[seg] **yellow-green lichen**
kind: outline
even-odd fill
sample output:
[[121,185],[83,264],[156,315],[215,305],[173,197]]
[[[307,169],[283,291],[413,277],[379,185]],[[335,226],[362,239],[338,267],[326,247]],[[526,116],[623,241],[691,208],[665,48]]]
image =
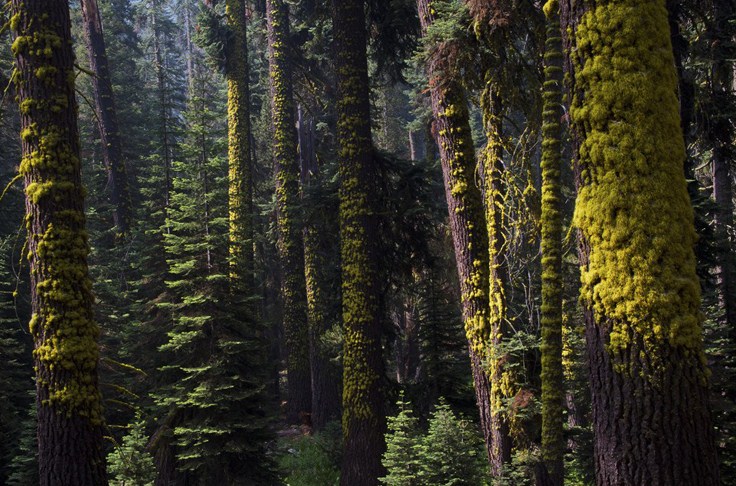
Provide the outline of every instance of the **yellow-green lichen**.
[[595,5],[583,15],[574,36],[576,45],[574,86],[576,90],[570,115],[582,136],[579,154],[583,181],[578,198],[574,220],[590,248],[589,261],[582,269],[582,300],[593,310],[598,321],[611,324],[609,350],[615,356],[632,345],[632,339],[640,340],[652,362],[656,362],[660,345],[666,344],[701,353],[700,284],[695,273],[693,214],[686,189],[683,167],[685,153],[678,113],[677,86],[665,6],[662,0],[622,0]]

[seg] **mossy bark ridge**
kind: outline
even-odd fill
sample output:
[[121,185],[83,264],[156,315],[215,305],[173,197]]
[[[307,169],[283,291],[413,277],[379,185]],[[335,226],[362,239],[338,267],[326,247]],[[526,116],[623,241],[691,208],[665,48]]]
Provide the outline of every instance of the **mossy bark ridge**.
[[664,0],[564,0],[560,2],[571,86],[571,117],[577,156],[578,197],[574,220],[580,235],[582,299],[585,309],[595,436],[596,481],[598,485],[639,484],[719,484],[719,476],[707,395],[708,372],[703,353],[699,283],[695,270],[693,215],[683,171],[685,149],[679,120],[676,73]]
[[541,242],[542,260],[541,356],[542,362],[541,378],[542,384],[542,455],[548,477],[548,486],[562,486],[564,478],[564,457],[565,449],[564,426],[564,399],[565,387],[562,360],[562,300],[563,290],[562,267],[562,208],[561,175],[562,154],[561,149],[563,106],[562,92],[563,80],[562,57],[562,43],[559,16],[559,5],[557,0],[548,0],[544,7],[547,23],[544,62],[544,89],[543,93],[542,190]]
[[283,0],[267,0],[266,5],[268,29],[272,116],[274,143],[274,175],[275,179],[278,237],[278,249],[282,273],[281,291],[283,302],[283,326],[286,340],[288,388],[288,417],[291,422],[298,422],[300,414],[310,413],[312,404],[309,350],[309,337],[307,323],[307,304],[303,237],[301,229],[301,219],[297,213],[300,198],[299,187],[300,169],[298,163],[297,138],[291,69],[288,56],[289,20],[288,8]]
[[341,238],[343,319],[344,331],[343,385],[343,431],[345,442],[341,482],[345,486],[376,485],[384,472],[380,457],[385,448],[384,440],[385,422],[383,381],[385,377],[381,343],[381,314],[377,240],[378,236],[377,189],[378,173],[373,156],[371,125],[364,2],[357,0],[333,0],[334,49],[338,89],[337,101],[340,191],[340,234]]
[[97,342],[99,330],[93,319],[91,285],[87,267],[88,238],[85,228],[84,191],[81,185],[77,111],[74,89],[75,75],[68,2],[64,0],[13,0],[11,24],[15,37],[12,47],[17,69],[15,79],[21,117],[22,158],[19,170],[25,181],[26,211],[33,311],[30,328],[35,345],[34,354],[37,394],[40,482],[42,486],[107,485],[102,434],[103,422],[97,371],[99,352]]

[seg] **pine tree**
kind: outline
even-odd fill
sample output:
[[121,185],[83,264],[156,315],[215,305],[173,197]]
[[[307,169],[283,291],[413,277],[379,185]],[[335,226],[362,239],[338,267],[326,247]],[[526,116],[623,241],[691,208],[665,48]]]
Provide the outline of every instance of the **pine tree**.
[[562,116],[562,50],[559,17],[559,5],[556,0],[550,0],[544,7],[547,22],[545,52],[545,73],[543,111],[542,186],[542,314],[541,318],[542,336],[541,352],[542,356],[542,454],[550,486],[562,486],[564,477],[564,461],[565,444],[563,424],[563,404],[565,389],[562,361],[562,299],[563,295],[562,260],[561,122]]
[[372,146],[371,123],[364,3],[357,0],[333,0],[334,50],[338,92],[337,98],[340,190],[340,221],[344,342],[343,373],[343,433],[346,441],[340,485],[349,486],[375,485],[383,472],[381,456],[385,447],[384,441],[385,419],[383,391],[384,367],[381,345],[381,312],[377,244],[378,231],[376,182],[378,178]]
[[685,153],[676,95],[677,83],[665,1],[601,0],[583,2],[568,0],[559,3],[571,85],[571,115],[576,143],[579,190],[574,221],[580,232],[581,290],[585,311],[587,342],[590,364],[597,484],[720,484],[707,392],[708,373],[703,353],[699,283],[695,270],[693,215],[682,170]]
[[309,334],[307,324],[307,303],[304,256],[304,247],[299,210],[299,185],[300,173],[297,150],[298,142],[295,120],[295,110],[289,46],[289,10],[284,0],[266,0],[268,30],[271,100],[274,142],[274,171],[277,209],[278,245],[282,274],[281,294],[283,302],[283,325],[286,341],[288,388],[288,417],[291,422],[297,422],[302,414],[310,413],[312,404],[309,352]]
[[74,88],[74,61],[72,53],[68,2],[58,1],[25,1],[12,1],[12,26],[16,36],[13,46],[18,72],[16,83],[22,122],[23,157],[20,168],[26,186],[28,243],[30,261],[33,315],[29,326],[35,342],[34,354],[37,382],[40,485],[101,485],[107,483],[103,451],[101,399],[97,384],[98,344],[99,330],[93,319],[91,286],[87,266],[88,249],[80,174],[79,146]]
[[155,477],[155,470],[153,458],[147,450],[148,437],[145,432],[145,423],[142,419],[140,413],[137,413],[133,421],[128,428],[129,432],[124,437],[121,444],[117,444],[115,449],[108,457],[109,471],[111,478],[110,483],[115,486],[135,485],[140,486],[153,486]]
[[420,469],[421,465],[419,460],[417,446],[420,440],[418,420],[413,414],[410,403],[406,402],[402,392],[396,404],[399,410],[398,414],[388,418],[388,427],[386,439],[387,450],[383,455],[382,462],[388,474],[380,479],[381,484],[389,486],[418,486],[423,484],[420,479]]

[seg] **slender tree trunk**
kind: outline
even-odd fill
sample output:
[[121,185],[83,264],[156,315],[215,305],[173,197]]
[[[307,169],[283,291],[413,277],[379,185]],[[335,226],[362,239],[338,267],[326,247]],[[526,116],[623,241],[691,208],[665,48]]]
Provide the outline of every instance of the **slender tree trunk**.
[[298,160],[298,142],[295,121],[295,108],[293,96],[292,77],[288,52],[289,38],[289,10],[283,0],[266,0],[267,15],[271,95],[274,144],[274,165],[276,196],[278,239],[278,249],[282,273],[283,326],[286,339],[288,390],[288,419],[293,423],[299,422],[300,416],[311,413],[311,376],[309,356],[309,337],[307,323],[307,304],[304,259],[304,247],[300,215],[296,214],[299,206],[299,186],[300,174]]
[[87,264],[88,247],[80,172],[80,159],[74,79],[75,72],[70,29],[69,6],[67,0],[13,0],[11,24],[16,34],[12,50],[16,58],[16,88],[20,107],[22,150],[20,172],[25,181],[26,207],[31,283],[32,316],[30,330],[35,343],[34,362],[36,373],[40,482],[41,486],[94,486],[107,484],[103,438],[103,421],[97,370],[99,355],[97,341],[99,330],[93,319],[91,286]]
[[646,484],[696,484],[704,486],[720,484],[708,398],[708,377],[702,343],[699,282],[695,270],[693,214],[682,169],[685,153],[676,95],[677,81],[664,0],[561,0],[561,16],[571,88],[573,133],[579,191],[574,222],[579,229],[582,290],[590,366],[597,485]]
[[559,5],[556,0],[549,0],[543,9],[547,19],[544,64],[545,75],[543,96],[542,189],[541,243],[542,261],[541,355],[542,363],[541,379],[542,385],[542,454],[547,476],[546,486],[562,486],[564,479],[564,456],[565,450],[564,425],[564,410],[565,388],[562,359],[562,303],[563,289],[562,266],[562,207],[561,176],[562,158],[561,139],[563,70],[562,65],[562,46],[559,16]]
[[385,377],[381,343],[382,331],[379,275],[377,193],[378,172],[373,158],[367,53],[367,36],[363,0],[333,0],[334,49],[338,91],[337,101],[340,191],[340,223],[342,278],[342,305],[344,332],[343,385],[343,431],[345,442],[341,479],[342,486],[365,486],[378,484],[378,478],[385,474],[380,457],[385,449],[384,436],[386,425],[384,406],[384,385]]
[[119,129],[104,37],[101,18],[96,0],[81,0],[85,37],[89,54],[90,69],[94,74],[92,80],[103,158],[108,174],[108,182],[113,210],[113,218],[117,233],[121,235],[127,235],[132,219],[131,201],[128,178]]
[[[329,287],[326,270],[329,266],[326,256],[328,252],[324,233],[320,229],[320,222],[313,221],[305,221],[304,233],[305,269],[306,283],[312,392],[312,426],[315,431],[322,430],[327,423],[340,418],[340,389],[341,373],[339,367],[332,361],[322,342],[326,332],[330,330],[331,324],[337,320],[331,310],[329,294],[333,291]],[[319,169],[316,158],[313,120],[306,117],[300,107],[299,112],[299,149],[302,187],[307,188],[312,182],[313,178],[318,177]]]
[[230,228],[229,237],[230,271],[232,290],[237,300],[253,295],[254,289],[253,242],[253,203],[252,162],[250,148],[249,78],[248,53],[246,34],[246,13],[245,0],[226,0],[226,16],[231,35],[227,44],[226,61],[226,76],[228,87],[228,134],[229,156],[229,210]]
[[[165,63],[160,28],[158,23],[158,19],[160,7],[159,0],[153,0],[153,9],[151,17],[154,46],[154,67],[156,72],[157,88],[159,99],[159,110],[160,136],[162,148],[161,151],[164,164],[164,214],[167,214],[170,203],[170,195],[172,186],[171,175],[171,153],[169,137],[170,137],[168,104],[166,74]],[[169,232],[168,223],[166,231]]]
[[712,165],[713,198],[716,204],[714,221],[719,243],[718,247],[716,272],[718,296],[721,312],[720,323],[728,328],[732,336],[736,339],[736,280],[734,276],[734,255],[733,250],[734,212],[731,165],[736,152],[733,147],[735,141],[731,109],[735,106],[733,90],[733,63],[731,57],[731,45],[734,41],[733,30],[730,24],[733,20],[734,9],[733,0],[713,0],[712,9],[713,16],[710,42],[712,49],[711,83],[710,87],[713,104],[713,117],[709,125],[708,138],[713,148]]
[[[428,70],[432,108],[435,120],[434,130],[442,164],[444,183],[460,285],[463,320],[468,340],[472,372],[481,426],[490,462],[495,473],[503,466],[494,451],[492,412],[488,374],[484,363],[490,338],[489,315],[489,253],[488,236],[481,192],[476,183],[476,164],[466,102],[462,88],[435,67],[438,53],[429,60]],[[423,33],[425,37],[431,25],[435,20],[435,14],[428,0],[416,0]]]

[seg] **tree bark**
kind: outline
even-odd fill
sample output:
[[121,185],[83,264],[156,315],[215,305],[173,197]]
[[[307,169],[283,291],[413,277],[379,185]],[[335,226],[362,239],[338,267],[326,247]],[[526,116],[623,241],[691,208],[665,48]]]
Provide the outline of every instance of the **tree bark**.
[[646,484],[696,484],[705,486],[720,484],[708,398],[708,377],[702,343],[699,282],[695,270],[693,214],[683,172],[685,152],[676,95],[677,81],[664,0],[561,0],[561,17],[572,103],[570,112],[575,145],[578,197],[574,221],[579,230],[581,275],[591,385],[597,485]]
[[128,177],[119,129],[113,89],[110,74],[100,12],[96,0],[81,0],[85,38],[88,48],[90,69],[94,74],[92,81],[103,159],[108,172],[108,184],[113,211],[113,221],[116,227],[116,232],[121,236],[127,235],[132,221],[132,203],[130,194]]
[[376,485],[385,471],[381,463],[381,455],[385,449],[384,436],[386,425],[384,406],[384,386],[385,376],[381,342],[382,333],[378,254],[378,206],[376,185],[379,176],[373,155],[367,57],[367,36],[363,0],[332,0],[337,94],[340,194],[340,220],[344,341],[343,376],[343,431],[345,442],[341,479],[341,486]]
[[[319,221],[307,220],[304,226],[304,248],[310,359],[312,391],[312,426],[315,431],[322,430],[327,423],[340,418],[340,382],[342,377],[339,366],[333,363],[322,342],[325,334],[338,319],[332,309],[330,295],[333,291],[337,294],[337,289],[330,288],[326,270],[329,266],[326,256],[329,251],[325,235],[321,228]],[[306,117],[300,107],[299,112],[299,149],[302,187],[307,188],[319,174],[317,162],[314,135],[314,124],[313,119]]]
[[282,271],[281,290],[283,305],[283,324],[286,340],[288,392],[288,420],[294,424],[311,412],[312,401],[309,350],[309,337],[307,323],[307,305],[303,235],[301,228],[302,218],[297,213],[300,198],[299,189],[300,171],[298,161],[298,142],[296,129],[292,79],[288,50],[289,40],[289,10],[283,0],[266,0],[268,35],[272,116],[274,143],[274,167],[278,237],[277,244]]
[[229,235],[230,270],[232,291],[236,299],[244,299],[254,294],[253,238],[253,202],[252,163],[250,147],[250,109],[248,53],[246,34],[246,9],[245,0],[226,0],[226,16],[231,35],[227,43],[225,74],[228,86],[229,207],[230,230]]
[[[489,459],[494,473],[498,473],[502,467],[502,461],[494,450],[494,428],[488,371],[484,365],[490,338],[489,315],[489,254],[488,235],[481,192],[476,183],[476,165],[466,100],[463,91],[455,82],[436,67],[438,52],[430,57],[427,68],[434,121],[434,134],[439,148],[446,196],[461,293],[462,314],[468,341],[472,372],[481,426]],[[423,33],[425,37],[436,17],[429,0],[416,0]]]
[[563,327],[562,310],[563,283],[562,272],[562,204],[561,181],[562,157],[561,139],[563,73],[562,64],[562,46],[559,17],[559,6],[556,0],[550,0],[544,7],[547,20],[544,62],[545,75],[543,96],[542,185],[541,245],[542,261],[541,355],[542,363],[541,379],[542,387],[542,455],[546,472],[546,486],[562,486],[564,479],[564,456],[565,450],[564,425],[564,408],[565,388],[562,359],[562,331]]
[[97,371],[99,352],[97,341],[99,330],[93,319],[91,283],[87,268],[88,240],[85,228],[84,193],[81,183],[79,145],[74,84],[75,75],[68,2],[64,0],[13,0],[11,24],[15,33],[13,52],[16,58],[16,84],[21,120],[22,158],[19,170],[25,181],[26,207],[31,283],[32,316],[30,330],[35,344],[34,357],[36,373],[40,478],[41,486],[94,486],[107,484],[104,455],[102,410]]

